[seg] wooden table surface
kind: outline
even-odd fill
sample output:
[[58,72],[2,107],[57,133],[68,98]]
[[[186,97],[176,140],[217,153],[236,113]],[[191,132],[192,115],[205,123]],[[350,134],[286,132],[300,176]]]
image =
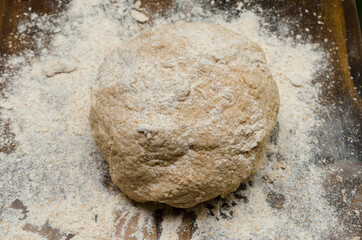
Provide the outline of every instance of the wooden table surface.
[[[303,38],[322,45],[330,53],[329,66],[333,81],[329,82],[323,75],[317,76],[315,81],[329,87],[323,87],[320,97],[322,105],[328,110],[328,114],[320,112],[320,117],[326,121],[325,125],[316,132],[319,139],[321,151],[316,156],[315,163],[324,167],[329,170],[330,174],[325,184],[327,191],[327,198],[338,210],[339,217],[347,227],[344,237],[362,236],[361,226],[362,192],[362,178],[357,174],[362,168],[362,101],[361,97],[362,83],[362,42],[356,12],[355,2],[351,0],[322,0],[318,1],[310,0],[281,0],[277,1],[263,0],[255,0],[251,5],[260,4],[265,11],[266,18],[270,25],[270,30],[276,29],[280,18],[292,19],[298,21],[299,25],[295,25],[293,35],[301,34]],[[19,22],[28,19],[22,14],[31,6],[33,13],[55,15],[63,10],[70,0],[60,2],[44,0],[0,0],[0,31],[1,35],[0,50],[2,57],[0,64],[0,73],[4,71],[7,56],[29,49],[39,52],[34,42],[39,30],[35,29],[24,39],[16,38],[16,28]],[[144,230],[149,239],[158,239],[162,230],[161,223],[166,215],[182,215],[182,225],[177,232],[179,239],[191,239],[194,228],[195,212],[150,204],[141,206],[153,211],[153,224],[155,231]],[[38,227],[27,224],[24,229],[31,232],[35,232],[49,240],[58,239],[71,239],[73,234],[63,234],[61,229],[55,229],[46,224],[42,227]],[[0,128],[0,138],[9,140],[4,145],[0,145],[0,151],[8,154],[14,151],[17,146],[14,136],[9,127],[11,119],[2,119],[0,107],[0,121],[4,127]],[[174,2],[170,0],[145,0],[145,7],[152,13],[166,14],[168,10],[172,10]],[[122,220],[118,217],[116,234],[119,234],[121,228],[126,229],[125,239],[131,239],[132,230],[137,226],[137,216],[125,227]],[[236,14],[235,0],[227,1],[215,1],[214,10],[229,10],[227,14]],[[308,8],[321,15],[326,27],[322,31],[317,25],[318,18],[312,14],[300,16],[301,11]],[[342,189],[346,189],[346,194],[350,196],[351,201],[343,203],[342,198],[336,196]],[[10,206],[26,212],[26,208],[19,199]],[[0,98],[4,96],[2,92],[7,86],[8,82],[0,83]],[[334,180],[336,175],[343,176],[343,181],[338,183]],[[310,28],[311,39],[301,29]],[[112,184],[109,179],[105,179],[106,184],[118,191]],[[325,43],[325,37],[331,40]],[[279,19],[274,17],[279,14]],[[358,214],[353,210],[358,210]]]

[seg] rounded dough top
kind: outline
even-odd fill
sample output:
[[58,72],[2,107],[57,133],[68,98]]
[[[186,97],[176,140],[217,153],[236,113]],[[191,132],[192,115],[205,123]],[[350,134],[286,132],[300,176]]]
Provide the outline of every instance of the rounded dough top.
[[263,157],[263,149],[275,124],[279,106],[279,97],[277,87],[268,69],[262,49],[256,44],[242,35],[217,25],[202,23],[185,23],[173,25],[165,25],[157,29],[144,32],[107,56],[99,71],[99,83],[92,93],[92,104],[89,118],[95,141],[110,166],[110,174],[114,183],[118,185],[125,194],[136,201],[153,201],[162,202],[177,207],[190,207],[219,195],[223,196],[237,189],[241,181],[259,168]]

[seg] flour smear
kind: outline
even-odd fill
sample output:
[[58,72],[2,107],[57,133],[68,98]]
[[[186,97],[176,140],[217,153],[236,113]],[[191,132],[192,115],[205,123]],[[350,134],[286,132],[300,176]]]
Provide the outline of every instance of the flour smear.
[[[243,10],[243,4],[239,4],[240,15],[226,20],[224,12],[212,13],[193,1],[177,1],[180,10],[172,13],[166,18],[155,18],[151,24],[138,22],[148,21],[148,17],[138,2],[135,8],[132,1],[112,0],[72,0],[65,12],[61,14],[50,24],[45,17],[30,13],[33,21],[21,23],[18,30],[21,35],[35,25],[40,29],[54,32],[50,45],[44,48],[42,39],[38,39],[40,54],[37,58],[32,51],[26,51],[21,55],[10,57],[7,63],[9,68],[18,68],[15,72],[4,73],[0,81],[11,80],[4,97],[0,103],[2,119],[11,119],[10,128],[18,145],[15,151],[9,154],[0,153],[0,239],[49,239],[45,232],[50,229],[56,239],[121,239],[132,236],[136,239],[145,239],[155,236],[154,212],[139,204],[135,204],[119,191],[113,191],[103,184],[108,168],[92,138],[88,120],[90,101],[90,89],[95,83],[99,66],[107,54],[145,29],[179,21],[215,23],[245,35],[260,45],[264,51],[269,67],[278,86],[281,99],[278,125],[268,145],[263,167],[234,193],[223,199],[217,199],[190,209],[196,215],[192,239],[329,239],[331,229],[337,233],[343,228],[334,215],[334,210],[324,197],[323,185],[324,171],[312,163],[313,149],[318,143],[312,132],[320,124],[315,112],[318,107],[318,86],[312,83],[316,74],[325,71],[326,56],[320,47],[273,32],[268,32],[260,10],[256,11]],[[183,220],[181,214],[166,214],[174,210],[166,209],[162,221],[158,225],[160,239],[176,239]],[[133,8],[145,15],[138,14],[135,20]],[[287,31],[287,24],[283,29]]]

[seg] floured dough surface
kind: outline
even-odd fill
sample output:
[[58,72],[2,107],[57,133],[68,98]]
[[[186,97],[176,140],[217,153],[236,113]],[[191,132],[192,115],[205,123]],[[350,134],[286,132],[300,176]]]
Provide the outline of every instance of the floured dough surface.
[[89,119],[95,141],[109,165],[111,178],[128,197],[140,202],[153,201],[165,203],[175,207],[187,208],[220,195],[224,196],[237,189],[241,182],[260,167],[264,153],[264,147],[275,124],[279,106],[278,89],[267,66],[262,49],[255,43],[241,35],[217,25],[202,23],[184,23],[173,25],[165,25],[152,31],[144,32],[107,56],[99,71],[99,82],[92,94],[92,104]]

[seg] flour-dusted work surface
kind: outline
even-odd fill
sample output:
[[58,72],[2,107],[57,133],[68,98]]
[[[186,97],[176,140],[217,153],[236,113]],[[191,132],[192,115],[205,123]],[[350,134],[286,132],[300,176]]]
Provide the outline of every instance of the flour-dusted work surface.
[[[252,1],[152,1],[136,2],[116,0],[73,0],[65,2],[56,2],[50,7],[43,1],[3,1],[1,29],[3,34],[1,46],[2,53],[0,143],[0,239],[357,239],[362,235],[361,224],[361,99],[358,93],[359,82],[358,45],[346,45],[346,33],[351,34],[350,20],[344,20],[343,1]],[[92,139],[88,119],[90,104],[90,88],[95,84],[99,66],[106,55],[144,30],[177,21],[215,23],[246,36],[258,44],[264,51],[269,68],[279,88],[280,108],[277,125],[270,139],[262,168],[240,185],[237,191],[223,198],[217,198],[185,210],[151,203],[142,204],[131,201],[109,180],[108,167]]]

